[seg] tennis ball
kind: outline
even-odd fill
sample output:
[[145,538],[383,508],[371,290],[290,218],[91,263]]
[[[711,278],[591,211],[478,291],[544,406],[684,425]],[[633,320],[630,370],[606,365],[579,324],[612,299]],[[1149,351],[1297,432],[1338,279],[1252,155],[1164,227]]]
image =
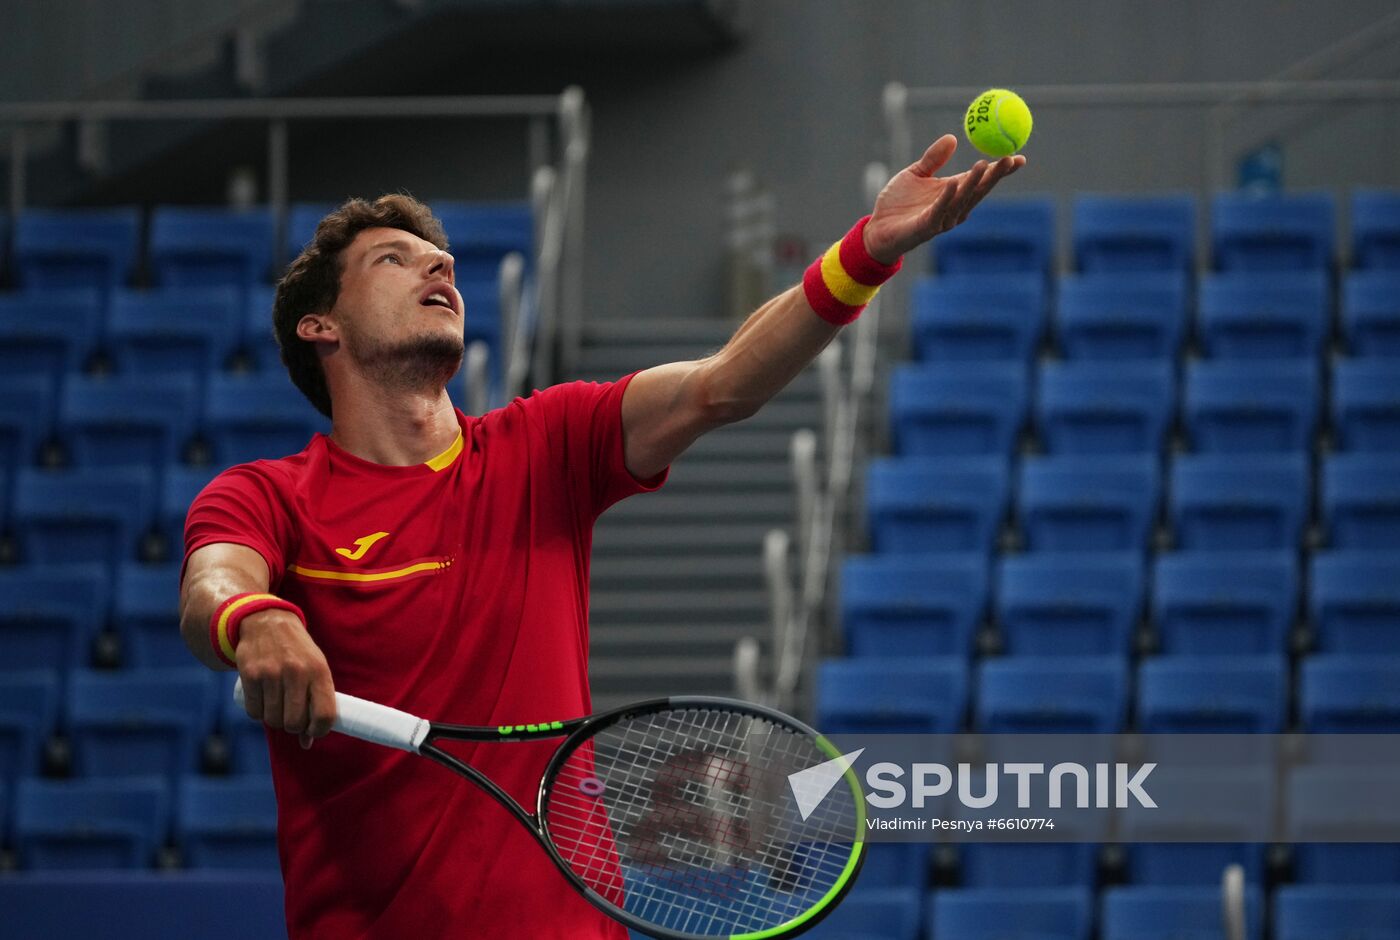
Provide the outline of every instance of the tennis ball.
[[965,125],[967,139],[980,151],[992,157],[1002,157],[1015,153],[1025,145],[1032,129],[1032,114],[1024,101],[1018,94],[1006,89],[993,88],[982,93],[973,100],[967,109]]

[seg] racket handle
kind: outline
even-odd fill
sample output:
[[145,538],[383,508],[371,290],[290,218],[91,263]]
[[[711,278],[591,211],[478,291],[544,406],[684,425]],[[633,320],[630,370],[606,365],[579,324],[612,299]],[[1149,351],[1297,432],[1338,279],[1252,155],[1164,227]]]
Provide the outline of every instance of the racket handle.
[[[337,717],[332,726],[333,730],[352,737],[389,747],[416,753],[430,729],[429,721],[400,710],[343,693],[336,692]],[[234,697],[239,706],[245,705],[241,678],[235,682]]]

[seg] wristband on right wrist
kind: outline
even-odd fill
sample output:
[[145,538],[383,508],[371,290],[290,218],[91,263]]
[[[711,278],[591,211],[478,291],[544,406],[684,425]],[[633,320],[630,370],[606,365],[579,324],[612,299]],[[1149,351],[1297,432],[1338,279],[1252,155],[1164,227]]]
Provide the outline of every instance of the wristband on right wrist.
[[829,250],[810,265],[803,277],[803,288],[808,303],[817,314],[834,325],[845,325],[855,320],[878,291],[879,287],[902,267],[902,258],[887,266],[871,256],[864,245],[864,230],[871,217],[867,216],[857,222],[842,240],[833,244]]
[[211,617],[210,624],[210,642],[216,656],[226,665],[236,668],[235,653],[239,641],[240,625],[243,619],[251,614],[270,609],[281,609],[293,612],[305,626],[305,616],[297,605],[271,594],[250,592],[233,595],[220,604]]

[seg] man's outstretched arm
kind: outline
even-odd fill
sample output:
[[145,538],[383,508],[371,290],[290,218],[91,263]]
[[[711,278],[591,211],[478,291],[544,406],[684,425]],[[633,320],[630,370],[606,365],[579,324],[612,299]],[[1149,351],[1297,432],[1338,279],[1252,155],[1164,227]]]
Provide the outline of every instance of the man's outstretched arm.
[[[751,315],[722,349],[705,359],[661,365],[638,373],[627,388],[621,405],[626,465],[632,474],[644,480],[662,471],[706,431],[752,416],[815,359],[841,328],[816,313],[802,285],[796,285],[764,304]],[[920,159],[891,179],[879,196],[862,236],[866,253],[878,264],[891,265],[907,252],[961,223],[998,181],[1026,164],[1023,156],[1006,157],[990,164],[982,160],[964,173],[942,178],[934,176],[956,150],[956,138],[947,134],[930,146]]]

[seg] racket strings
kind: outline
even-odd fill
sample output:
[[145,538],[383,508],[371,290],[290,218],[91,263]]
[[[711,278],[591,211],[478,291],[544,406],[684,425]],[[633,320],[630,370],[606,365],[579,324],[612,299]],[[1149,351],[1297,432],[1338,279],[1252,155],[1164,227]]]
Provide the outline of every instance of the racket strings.
[[802,915],[843,878],[858,839],[856,797],[848,786],[838,786],[803,820],[792,795],[787,776],[830,760],[809,735],[751,714],[714,708],[672,709],[634,716],[604,728],[564,759],[551,783],[545,821],[552,840],[572,869],[602,897],[640,918],[669,929],[708,937],[767,929]]

